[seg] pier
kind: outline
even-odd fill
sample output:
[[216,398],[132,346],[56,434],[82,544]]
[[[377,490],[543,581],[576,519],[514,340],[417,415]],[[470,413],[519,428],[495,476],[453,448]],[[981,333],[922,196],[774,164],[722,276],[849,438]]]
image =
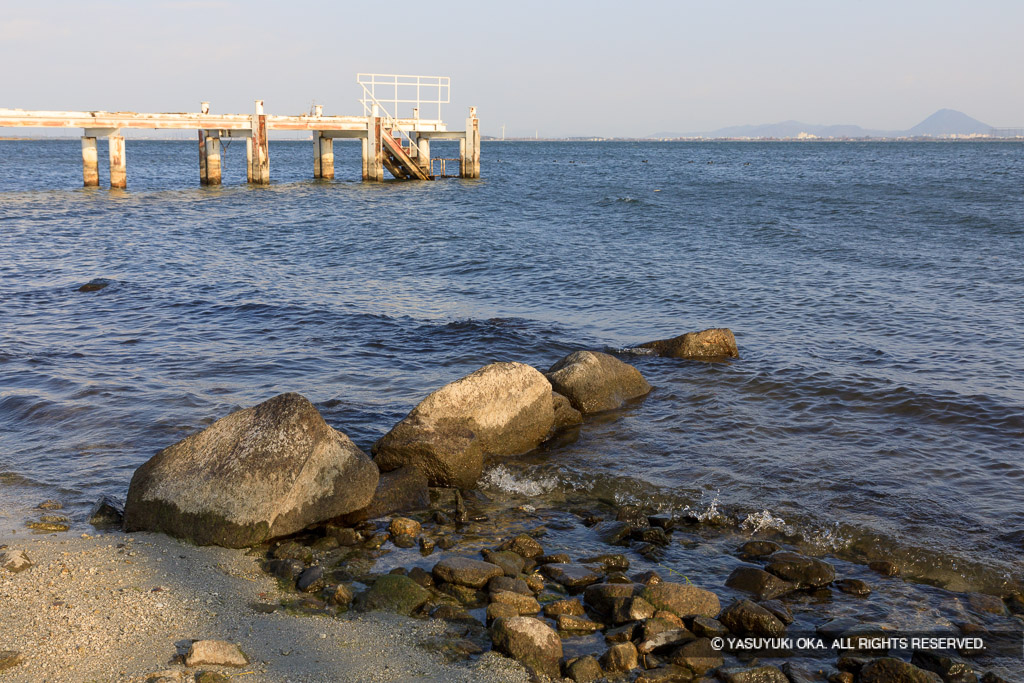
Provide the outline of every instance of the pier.
[[[110,187],[126,188],[128,176],[124,129],[170,130],[196,130],[198,134],[198,177],[201,185],[221,184],[221,139],[242,138],[246,139],[247,181],[258,186],[270,183],[270,149],[268,135],[271,131],[309,131],[312,136],[313,178],[333,179],[335,172],[333,143],[335,139],[359,139],[362,145],[362,180],[383,182],[385,169],[397,180],[431,180],[441,177],[480,178],[480,135],[476,107],[470,107],[464,130],[448,130],[441,116],[441,106],[450,102],[450,79],[446,77],[385,74],[358,74],[357,83],[362,86],[362,115],[324,115],[322,106],[315,105],[309,113],[300,115],[276,115],[264,113],[264,102],[256,99],[253,114],[210,114],[210,102],[202,102],[198,113],[170,113],[39,111],[0,108],[0,128],[81,128],[83,185],[99,186],[99,138],[107,138]],[[431,140],[459,141],[459,158],[431,158],[430,147]],[[427,106],[436,105],[436,119],[421,116]],[[398,117],[402,108],[411,109],[410,116]]]

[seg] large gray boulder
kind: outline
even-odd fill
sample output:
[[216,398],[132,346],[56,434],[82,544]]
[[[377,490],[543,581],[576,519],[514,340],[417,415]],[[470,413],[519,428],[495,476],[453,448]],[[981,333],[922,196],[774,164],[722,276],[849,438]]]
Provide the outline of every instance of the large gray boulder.
[[432,486],[450,486],[473,488],[482,471],[485,455],[518,455],[534,449],[547,438],[554,422],[554,409],[550,384],[540,372],[528,365],[512,362],[501,362],[488,365],[431,393],[388,433],[374,444],[372,452],[381,471],[388,471],[411,464],[424,472]]
[[135,471],[128,491],[124,521],[126,531],[145,530],[162,532],[200,544],[245,547],[302,530],[306,527],[365,507],[373,497],[379,474],[377,467],[348,437],[328,426],[308,399],[289,392],[220,419],[207,428],[161,451]]
[[670,339],[654,341],[643,344],[638,347],[650,349],[660,356],[700,360],[719,360],[739,357],[737,345],[732,331],[726,328],[712,328],[697,332],[687,333]]
[[565,357],[549,369],[547,377],[556,391],[568,398],[573,408],[585,414],[611,410],[621,407],[627,401],[644,396],[651,391],[651,387],[637,369],[608,354],[590,351],[577,351]]

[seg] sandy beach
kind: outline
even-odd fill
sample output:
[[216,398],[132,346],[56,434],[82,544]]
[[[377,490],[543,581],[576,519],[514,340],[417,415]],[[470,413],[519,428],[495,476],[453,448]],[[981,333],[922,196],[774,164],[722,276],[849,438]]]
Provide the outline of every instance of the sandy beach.
[[[459,681],[510,682],[530,680],[524,670],[513,661],[493,652],[465,664],[450,664],[418,644],[433,638],[457,637],[443,621],[412,619],[384,613],[358,614],[337,618],[298,616],[281,612],[261,613],[252,604],[278,604],[284,594],[274,579],[258,569],[256,558],[242,551],[189,545],[160,534],[38,535],[17,533],[0,537],[0,548],[25,551],[35,566],[18,573],[0,571],[0,649],[20,652],[22,663],[0,674],[3,681],[146,681],[156,672],[171,670],[185,682],[200,671],[221,671],[241,681]],[[192,640],[213,639],[233,641],[250,657],[251,665],[240,669],[216,667],[186,668],[180,660]]]

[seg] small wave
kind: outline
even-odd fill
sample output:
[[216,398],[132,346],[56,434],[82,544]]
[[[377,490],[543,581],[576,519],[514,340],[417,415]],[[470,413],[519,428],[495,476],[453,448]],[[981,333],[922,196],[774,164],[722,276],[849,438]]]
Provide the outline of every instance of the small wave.
[[793,533],[792,528],[780,517],[773,516],[770,511],[766,509],[759,512],[749,514],[744,518],[740,524],[740,528],[753,533],[757,533],[765,531],[775,531],[789,535]]
[[498,490],[514,494],[529,496],[537,496],[553,491],[558,485],[557,479],[553,477],[543,477],[531,478],[518,475],[503,465],[498,465],[484,472],[479,483],[486,490]]

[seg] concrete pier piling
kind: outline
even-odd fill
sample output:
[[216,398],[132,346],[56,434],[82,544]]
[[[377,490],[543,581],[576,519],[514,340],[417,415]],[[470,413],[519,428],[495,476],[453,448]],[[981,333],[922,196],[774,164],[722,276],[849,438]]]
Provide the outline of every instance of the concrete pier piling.
[[[455,175],[447,172],[445,162],[460,162],[459,177],[480,178],[480,135],[476,109],[471,107],[464,131],[449,131],[441,117],[441,105],[449,102],[450,79],[446,77],[359,74],[356,81],[363,87],[362,116],[324,115],[322,105],[315,105],[311,113],[300,115],[266,115],[263,100],[257,100],[252,114],[210,114],[210,102],[202,102],[198,113],[169,113],[38,111],[0,108],[0,127],[82,128],[82,177],[84,187],[99,186],[97,139],[107,138],[109,154],[111,188],[127,187],[126,149],[123,129],[196,131],[200,183],[205,186],[222,184],[223,138],[245,138],[247,182],[258,186],[270,183],[269,131],[305,132],[314,144],[314,177],[327,180],[335,178],[334,139],[359,139],[362,163],[361,176],[364,181],[381,182],[386,168],[394,178],[428,180]],[[431,158],[431,140],[459,142],[459,159]],[[437,118],[423,118],[423,105],[437,105]],[[408,112],[411,105],[411,118],[400,117],[399,108]],[[439,162],[440,173],[434,176],[434,162]],[[381,91],[389,95],[377,98]],[[431,93],[429,100],[423,91]]]
[[83,183],[85,187],[99,187],[99,181],[97,139],[96,137],[83,136],[81,139],[82,145],[83,177]]
[[119,135],[110,135],[108,138],[108,144],[110,167],[110,188],[122,189],[127,187],[127,176],[125,146],[125,140],[123,136]]

